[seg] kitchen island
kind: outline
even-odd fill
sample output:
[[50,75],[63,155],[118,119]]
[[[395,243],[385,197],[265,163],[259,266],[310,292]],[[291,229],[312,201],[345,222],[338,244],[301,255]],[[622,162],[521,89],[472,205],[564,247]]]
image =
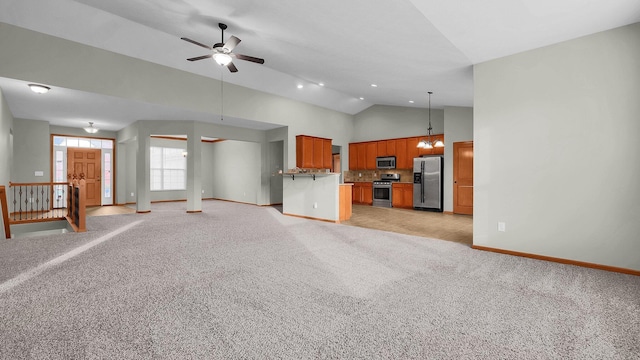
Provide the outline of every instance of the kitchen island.
[[287,215],[319,220],[334,222],[338,222],[350,219],[351,213],[351,184],[340,184],[340,173],[283,173],[283,214]]

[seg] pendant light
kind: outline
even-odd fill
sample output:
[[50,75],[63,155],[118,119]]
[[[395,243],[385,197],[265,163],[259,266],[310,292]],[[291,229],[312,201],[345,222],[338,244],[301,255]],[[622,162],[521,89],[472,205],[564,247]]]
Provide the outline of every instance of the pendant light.
[[419,148],[431,149],[435,147],[444,147],[444,143],[439,139],[433,142],[431,138],[432,134],[431,113],[431,95],[434,93],[430,91],[428,93],[428,111],[429,125],[428,129],[427,140],[422,139],[417,145],[418,149]]
[[93,122],[89,122],[89,126],[84,128],[84,129],[87,133],[94,134],[98,132],[100,130],[97,128],[93,127]]

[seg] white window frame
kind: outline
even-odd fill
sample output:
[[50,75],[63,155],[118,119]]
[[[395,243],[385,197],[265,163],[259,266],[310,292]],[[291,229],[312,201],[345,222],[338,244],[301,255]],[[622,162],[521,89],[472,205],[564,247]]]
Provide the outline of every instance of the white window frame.
[[[185,149],[156,146],[150,146],[150,191],[177,191],[186,190],[186,159],[184,155],[186,151]],[[154,153],[159,151],[160,161],[154,161]],[[176,167],[176,162],[181,163]]]

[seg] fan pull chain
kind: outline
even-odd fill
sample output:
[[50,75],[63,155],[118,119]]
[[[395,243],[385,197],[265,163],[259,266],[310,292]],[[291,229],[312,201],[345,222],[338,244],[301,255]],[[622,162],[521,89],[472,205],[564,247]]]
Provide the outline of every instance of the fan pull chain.
[[224,82],[224,67],[221,66],[221,107],[221,121],[224,121],[223,117],[224,109],[224,92],[223,88]]

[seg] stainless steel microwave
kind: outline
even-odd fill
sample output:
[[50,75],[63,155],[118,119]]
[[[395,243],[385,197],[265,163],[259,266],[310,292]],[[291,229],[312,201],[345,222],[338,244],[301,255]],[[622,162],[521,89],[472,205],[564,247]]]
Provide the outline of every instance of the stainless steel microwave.
[[394,156],[389,156],[387,157],[377,157],[376,160],[376,168],[379,169],[395,169],[396,167],[396,157]]

